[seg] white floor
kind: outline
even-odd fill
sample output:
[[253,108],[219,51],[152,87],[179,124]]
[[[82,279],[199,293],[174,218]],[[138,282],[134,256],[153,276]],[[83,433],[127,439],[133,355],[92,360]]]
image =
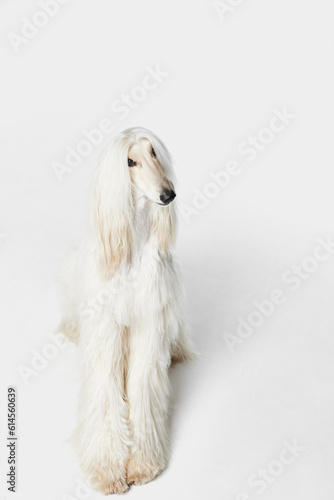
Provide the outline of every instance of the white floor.
[[[172,369],[171,431],[174,449],[167,470],[155,481],[143,487],[131,487],[129,498],[195,500],[316,500],[334,498],[334,429],[334,253],[327,241],[334,240],[333,153],[333,73],[330,68],[332,36],[331,2],[267,2],[259,0],[244,2],[221,21],[210,2],[189,1],[156,7],[152,0],[113,7],[105,0],[93,7],[90,2],[70,3],[17,55],[5,39],[9,30],[19,31],[20,17],[34,15],[35,2],[3,3],[2,52],[6,76],[1,121],[0,251],[2,323],[1,348],[1,430],[5,429],[6,390],[9,385],[17,387],[18,455],[17,500],[67,500],[103,497],[87,489],[63,442],[74,424],[78,382],[76,347],[58,348],[49,336],[60,319],[54,277],[60,253],[79,237],[85,196],[102,144],[60,183],[52,170],[53,161],[64,161],[66,146],[77,147],[82,128],[93,129],[102,118],[112,115],[109,104],[142,81],[146,66],[160,65],[170,76],[122,121],[118,118],[116,130],[138,124],[154,129],[166,142],[175,157],[179,183],[177,200],[183,211],[194,203],[194,188],[203,193],[211,181],[210,172],[224,170],[229,160],[238,160],[243,170],[202,209],[187,220],[181,213],[178,251],[186,292],[186,316],[201,357],[187,366],[179,365]],[[270,121],[276,107],[296,116],[251,162],[238,151],[238,146],[250,136],[257,136]],[[4,441],[1,446],[3,498],[11,499],[4,480],[8,467]],[[260,324],[246,327],[238,334],[240,320]],[[264,301],[269,313],[267,318],[257,312]],[[281,303],[270,306],[267,299],[279,298]],[[87,25],[95,35],[87,39]]]

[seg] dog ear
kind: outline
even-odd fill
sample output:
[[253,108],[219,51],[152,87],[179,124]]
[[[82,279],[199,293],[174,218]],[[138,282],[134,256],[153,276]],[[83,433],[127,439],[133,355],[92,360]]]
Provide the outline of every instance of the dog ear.
[[164,253],[167,253],[175,241],[177,232],[177,217],[175,205],[175,200],[174,202],[165,207],[155,206],[153,214],[153,231],[158,241],[160,250]]
[[102,154],[96,173],[93,198],[94,208],[94,227],[97,240],[97,252],[98,266],[104,277],[110,277],[121,265],[126,263],[130,257],[131,243],[130,245],[132,218],[132,205],[131,182],[127,163],[128,147],[123,137],[117,135]]
[[[175,241],[177,233],[177,221],[176,202],[174,201],[167,206],[163,207],[156,205],[153,206],[153,212],[152,219],[153,231],[158,241],[160,252],[167,253],[170,247]],[[171,155],[162,141],[156,136],[152,134],[151,141],[158,159],[163,166],[166,177],[175,184],[175,178],[173,166],[173,160]]]

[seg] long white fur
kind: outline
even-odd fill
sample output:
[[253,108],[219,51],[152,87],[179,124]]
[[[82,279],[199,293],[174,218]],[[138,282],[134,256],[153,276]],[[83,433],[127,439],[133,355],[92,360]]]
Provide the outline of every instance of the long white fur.
[[142,128],[131,128],[117,135],[106,148],[100,160],[95,176],[86,234],[81,246],[67,255],[61,263],[60,282],[62,290],[63,320],[59,328],[70,340],[78,343],[81,363],[82,377],[77,425],[72,439],[82,472],[93,487],[103,493],[121,493],[127,490],[130,484],[142,484],[151,480],[166,467],[169,450],[169,439],[166,423],[170,388],[168,373],[172,357],[176,362],[194,358],[195,352],[185,330],[182,318],[179,273],[173,259],[172,250],[176,232],[176,206],[174,201],[167,206],[158,205],[151,192],[146,194],[137,188],[127,163],[130,150],[138,149],[139,153],[148,142],[154,149],[156,156],[154,167],[165,183],[173,187],[174,177],[171,156],[162,142],[151,132]]

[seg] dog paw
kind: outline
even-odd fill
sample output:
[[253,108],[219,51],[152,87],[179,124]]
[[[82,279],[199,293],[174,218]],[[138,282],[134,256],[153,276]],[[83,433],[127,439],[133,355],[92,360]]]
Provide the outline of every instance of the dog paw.
[[129,460],[127,467],[127,483],[130,485],[142,485],[147,483],[153,480],[157,476],[161,473],[164,467],[159,466],[148,462],[133,455]]
[[114,473],[111,468],[100,466],[90,473],[89,482],[93,489],[104,495],[115,494],[121,494],[127,491],[129,488],[126,478]]

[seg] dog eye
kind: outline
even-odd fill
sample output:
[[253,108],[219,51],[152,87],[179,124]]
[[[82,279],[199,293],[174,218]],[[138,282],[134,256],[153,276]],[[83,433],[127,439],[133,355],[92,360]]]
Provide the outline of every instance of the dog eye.
[[156,154],[154,149],[153,147],[151,152],[154,157],[156,157]]
[[136,166],[136,162],[129,158],[128,159],[128,166],[131,167]]

